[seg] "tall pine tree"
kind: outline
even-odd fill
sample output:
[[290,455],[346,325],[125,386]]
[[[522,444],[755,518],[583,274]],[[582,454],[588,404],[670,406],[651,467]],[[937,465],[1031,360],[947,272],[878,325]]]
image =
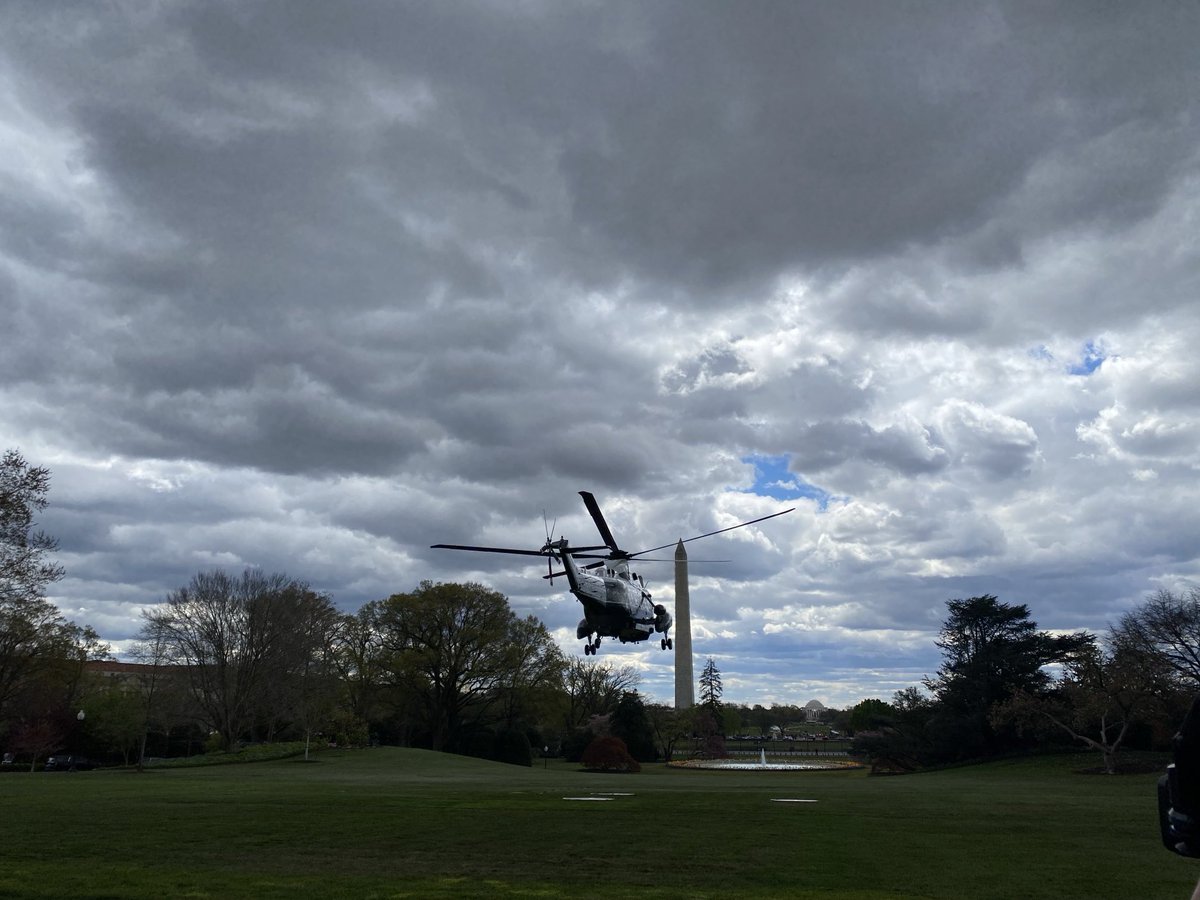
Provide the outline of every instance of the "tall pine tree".
[[721,675],[713,657],[708,657],[699,680],[701,705],[707,707],[712,714],[720,721],[721,696],[723,691]]

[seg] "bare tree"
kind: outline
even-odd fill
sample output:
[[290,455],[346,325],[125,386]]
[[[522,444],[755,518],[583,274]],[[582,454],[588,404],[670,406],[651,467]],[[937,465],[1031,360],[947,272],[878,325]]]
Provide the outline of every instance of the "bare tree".
[[140,640],[132,646],[130,654],[140,665],[140,669],[127,683],[138,698],[141,715],[141,727],[139,736],[136,768],[139,773],[144,770],[148,737],[155,730],[169,737],[172,723],[184,719],[188,719],[187,685],[183,682],[187,672],[186,667],[170,665],[170,649],[166,630],[145,624],[140,634]]
[[672,761],[678,744],[691,736],[695,729],[695,708],[677,710],[673,707],[658,703],[646,704],[646,711],[658,752],[667,763]]
[[1112,630],[1111,637],[1114,645],[1157,656],[1169,667],[1186,688],[1194,690],[1200,687],[1200,588],[1192,587],[1183,595],[1167,590],[1160,590],[1146,599],[1142,605],[1125,614]]
[[1038,696],[1022,691],[993,707],[992,718],[995,725],[1014,724],[1020,731],[1035,725],[1039,719],[1101,754],[1104,769],[1109,775],[1117,772],[1118,754],[1131,726],[1141,718],[1153,713],[1163,694],[1164,672],[1160,661],[1153,656],[1118,646],[1109,652],[1094,645],[1079,649],[1064,661],[1064,677],[1052,693]]
[[567,698],[567,708],[565,714],[565,723],[568,729],[580,728],[595,716],[611,715],[624,692],[636,689],[640,682],[640,675],[630,666],[615,667],[612,663],[581,659],[576,657],[567,663],[563,676],[563,684]]
[[293,630],[294,639],[285,645],[276,668],[278,674],[272,680],[286,687],[285,707],[305,736],[305,758],[308,758],[312,735],[322,730],[333,715],[338,693],[338,681],[335,657],[342,619],[327,596],[308,591],[299,595],[294,612],[297,617]]
[[146,638],[163,642],[168,660],[184,667],[193,698],[210,726],[219,734],[224,748],[234,746],[262,708],[262,701],[272,680],[287,677],[285,662],[297,641],[306,615],[305,602],[313,594],[306,585],[280,574],[266,575],[248,568],[239,579],[220,571],[197,574],[187,586],[169,594],[162,607],[146,614]]

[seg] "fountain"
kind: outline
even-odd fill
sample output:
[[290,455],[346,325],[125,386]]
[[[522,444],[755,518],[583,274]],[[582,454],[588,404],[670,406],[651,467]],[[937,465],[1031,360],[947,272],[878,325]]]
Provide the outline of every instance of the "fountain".
[[696,759],[670,762],[669,766],[679,768],[766,771],[807,771],[860,768],[861,764],[847,758],[837,760],[827,758],[806,760],[802,762],[785,763],[779,762],[767,762],[765,748],[760,748],[759,761],[740,761],[728,759]]

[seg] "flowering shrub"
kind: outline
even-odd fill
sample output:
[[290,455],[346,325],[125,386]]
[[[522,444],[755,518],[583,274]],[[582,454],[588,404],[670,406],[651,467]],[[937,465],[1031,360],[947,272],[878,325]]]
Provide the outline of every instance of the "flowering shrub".
[[588,745],[581,757],[581,763],[587,770],[610,772],[640,772],[641,766],[630,754],[624,741],[616,737],[608,736],[596,738]]

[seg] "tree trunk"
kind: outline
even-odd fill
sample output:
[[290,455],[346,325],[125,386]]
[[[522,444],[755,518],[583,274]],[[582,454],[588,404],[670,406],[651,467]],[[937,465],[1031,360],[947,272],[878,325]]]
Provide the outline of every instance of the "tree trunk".
[[1102,755],[1106,774],[1113,775],[1117,774],[1116,767],[1117,747],[1105,745],[1102,749]]

